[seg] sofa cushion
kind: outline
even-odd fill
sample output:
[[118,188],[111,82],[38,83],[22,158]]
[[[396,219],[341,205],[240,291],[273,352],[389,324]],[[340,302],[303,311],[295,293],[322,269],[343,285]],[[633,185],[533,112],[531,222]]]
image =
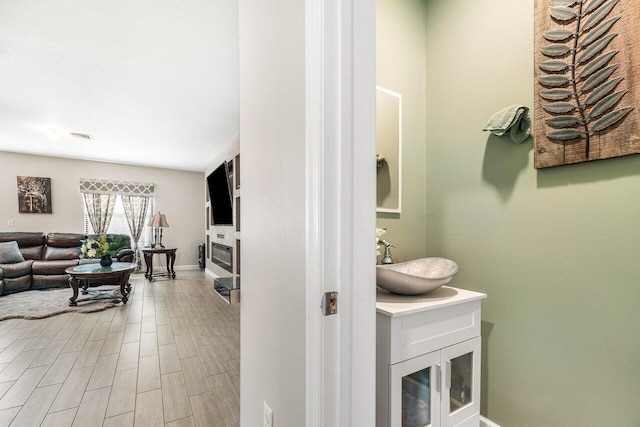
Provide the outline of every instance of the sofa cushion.
[[0,242],[0,264],[11,264],[15,263],[24,262],[25,260],[22,254],[16,241],[11,241],[9,242]]
[[0,242],[16,241],[24,258],[27,259],[42,259],[42,256],[45,243],[45,233],[29,232],[0,232]]
[[16,278],[21,277],[26,275],[30,276],[32,272],[32,268],[33,260],[27,260],[19,263],[7,264],[0,264],[0,268],[3,268],[5,280],[8,278]]
[[17,241],[19,246],[22,248],[24,247],[39,246],[45,244],[45,237],[44,233],[34,232],[0,232],[0,242]]
[[46,261],[57,260],[66,260],[79,259],[81,251],[80,247],[64,247],[63,248],[46,246],[44,251],[44,255],[42,259]]
[[48,275],[65,274],[65,270],[70,267],[78,265],[78,259],[73,259],[71,260],[65,260],[43,261],[34,261],[32,267],[32,271],[33,275]]
[[82,242],[85,238],[85,234],[67,233],[49,233],[47,236],[46,243],[48,247],[62,248],[66,248],[81,247]]
[[27,275],[22,277],[16,278],[7,278],[3,279],[4,284],[4,288],[3,293],[8,294],[17,292],[24,291],[31,289],[31,285],[32,277],[31,275]]
[[[37,290],[44,289],[52,288],[69,287],[69,277],[67,274],[55,275],[36,275],[35,273],[32,277],[31,289]],[[71,291],[69,295],[71,295]]]

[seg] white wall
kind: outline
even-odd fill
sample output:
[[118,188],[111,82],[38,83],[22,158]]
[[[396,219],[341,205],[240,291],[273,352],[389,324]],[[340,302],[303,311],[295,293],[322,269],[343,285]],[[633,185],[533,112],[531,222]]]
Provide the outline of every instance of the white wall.
[[240,125],[242,161],[241,173],[242,195],[242,222],[241,359],[241,426],[262,426],[263,400],[274,410],[274,426],[305,426],[305,204],[305,51],[305,15],[304,2],[296,0],[240,0]]
[[[0,231],[74,232],[83,233],[83,199],[79,189],[79,178],[97,178],[149,182],[154,183],[156,191],[155,210],[166,214],[170,227],[164,230],[163,243],[166,247],[178,247],[176,266],[197,266],[198,260],[197,247],[203,240],[204,215],[202,205],[204,191],[203,173],[78,160],[0,152]],[[52,194],[52,214],[18,214],[18,204],[16,179],[18,175],[45,177],[51,178]],[[14,220],[14,227],[8,227],[8,220]]]

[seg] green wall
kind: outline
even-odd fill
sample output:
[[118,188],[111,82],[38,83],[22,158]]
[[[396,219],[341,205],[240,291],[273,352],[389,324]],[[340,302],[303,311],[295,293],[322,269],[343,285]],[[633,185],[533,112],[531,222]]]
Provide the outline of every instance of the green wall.
[[389,230],[383,237],[396,247],[392,249],[394,259],[398,262],[424,257],[426,252],[426,241],[422,238],[415,238],[426,234],[426,198],[426,147],[427,129],[425,121],[427,104],[426,89],[427,82],[425,36],[426,27],[425,16],[426,4],[424,0],[377,0],[376,39],[376,79],[378,85],[398,93],[402,94],[403,122],[402,126],[403,140],[402,212],[398,214],[378,213],[377,227],[385,227]]
[[427,98],[426,125],[426,252],[452,258],[460,263],[460,270],[451,285],[488,293],[488,299],[483,302],[483,413],[502,426],[640,426],[640,404],[636,401],[640,383],[640,261],[640,155],[536,171],[533,167],[532,139],[518,146],[508,138],[494,138],[480,131],[491,114],[511,104],[533,105],[533,0],[429,0],[426,4]]

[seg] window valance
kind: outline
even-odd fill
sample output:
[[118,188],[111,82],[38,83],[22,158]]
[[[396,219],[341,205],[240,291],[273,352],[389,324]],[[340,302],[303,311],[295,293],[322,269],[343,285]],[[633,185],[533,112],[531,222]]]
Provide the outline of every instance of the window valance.
[[138,196],[153,197],[154,195],[155,187],[153,183],[147,183],[99,179],[90,179],[80,178],[80,193],[127,196]]

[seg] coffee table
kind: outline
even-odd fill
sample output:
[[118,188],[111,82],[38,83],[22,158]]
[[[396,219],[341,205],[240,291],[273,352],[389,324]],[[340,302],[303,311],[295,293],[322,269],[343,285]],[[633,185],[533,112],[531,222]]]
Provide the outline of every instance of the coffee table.
[[[130,274],[138,267],[133,263],[113,262],[111,266],[103,267],[99,263],[79,265],[68,268],[64,271],[69,275],[69,282],[74,294],[69,300],[69,306],[77,306],[78,302],[101,299],[113,299],[122,300],[126,305],[131,288],[129,281]],[[88,290],[83,286],[83,294],[87,294],[91,296],[78,300],[79,286],[79,282],[88,280],[95,281],[99,281],[106,278],[116,278],[119,288],[103,290]]]

